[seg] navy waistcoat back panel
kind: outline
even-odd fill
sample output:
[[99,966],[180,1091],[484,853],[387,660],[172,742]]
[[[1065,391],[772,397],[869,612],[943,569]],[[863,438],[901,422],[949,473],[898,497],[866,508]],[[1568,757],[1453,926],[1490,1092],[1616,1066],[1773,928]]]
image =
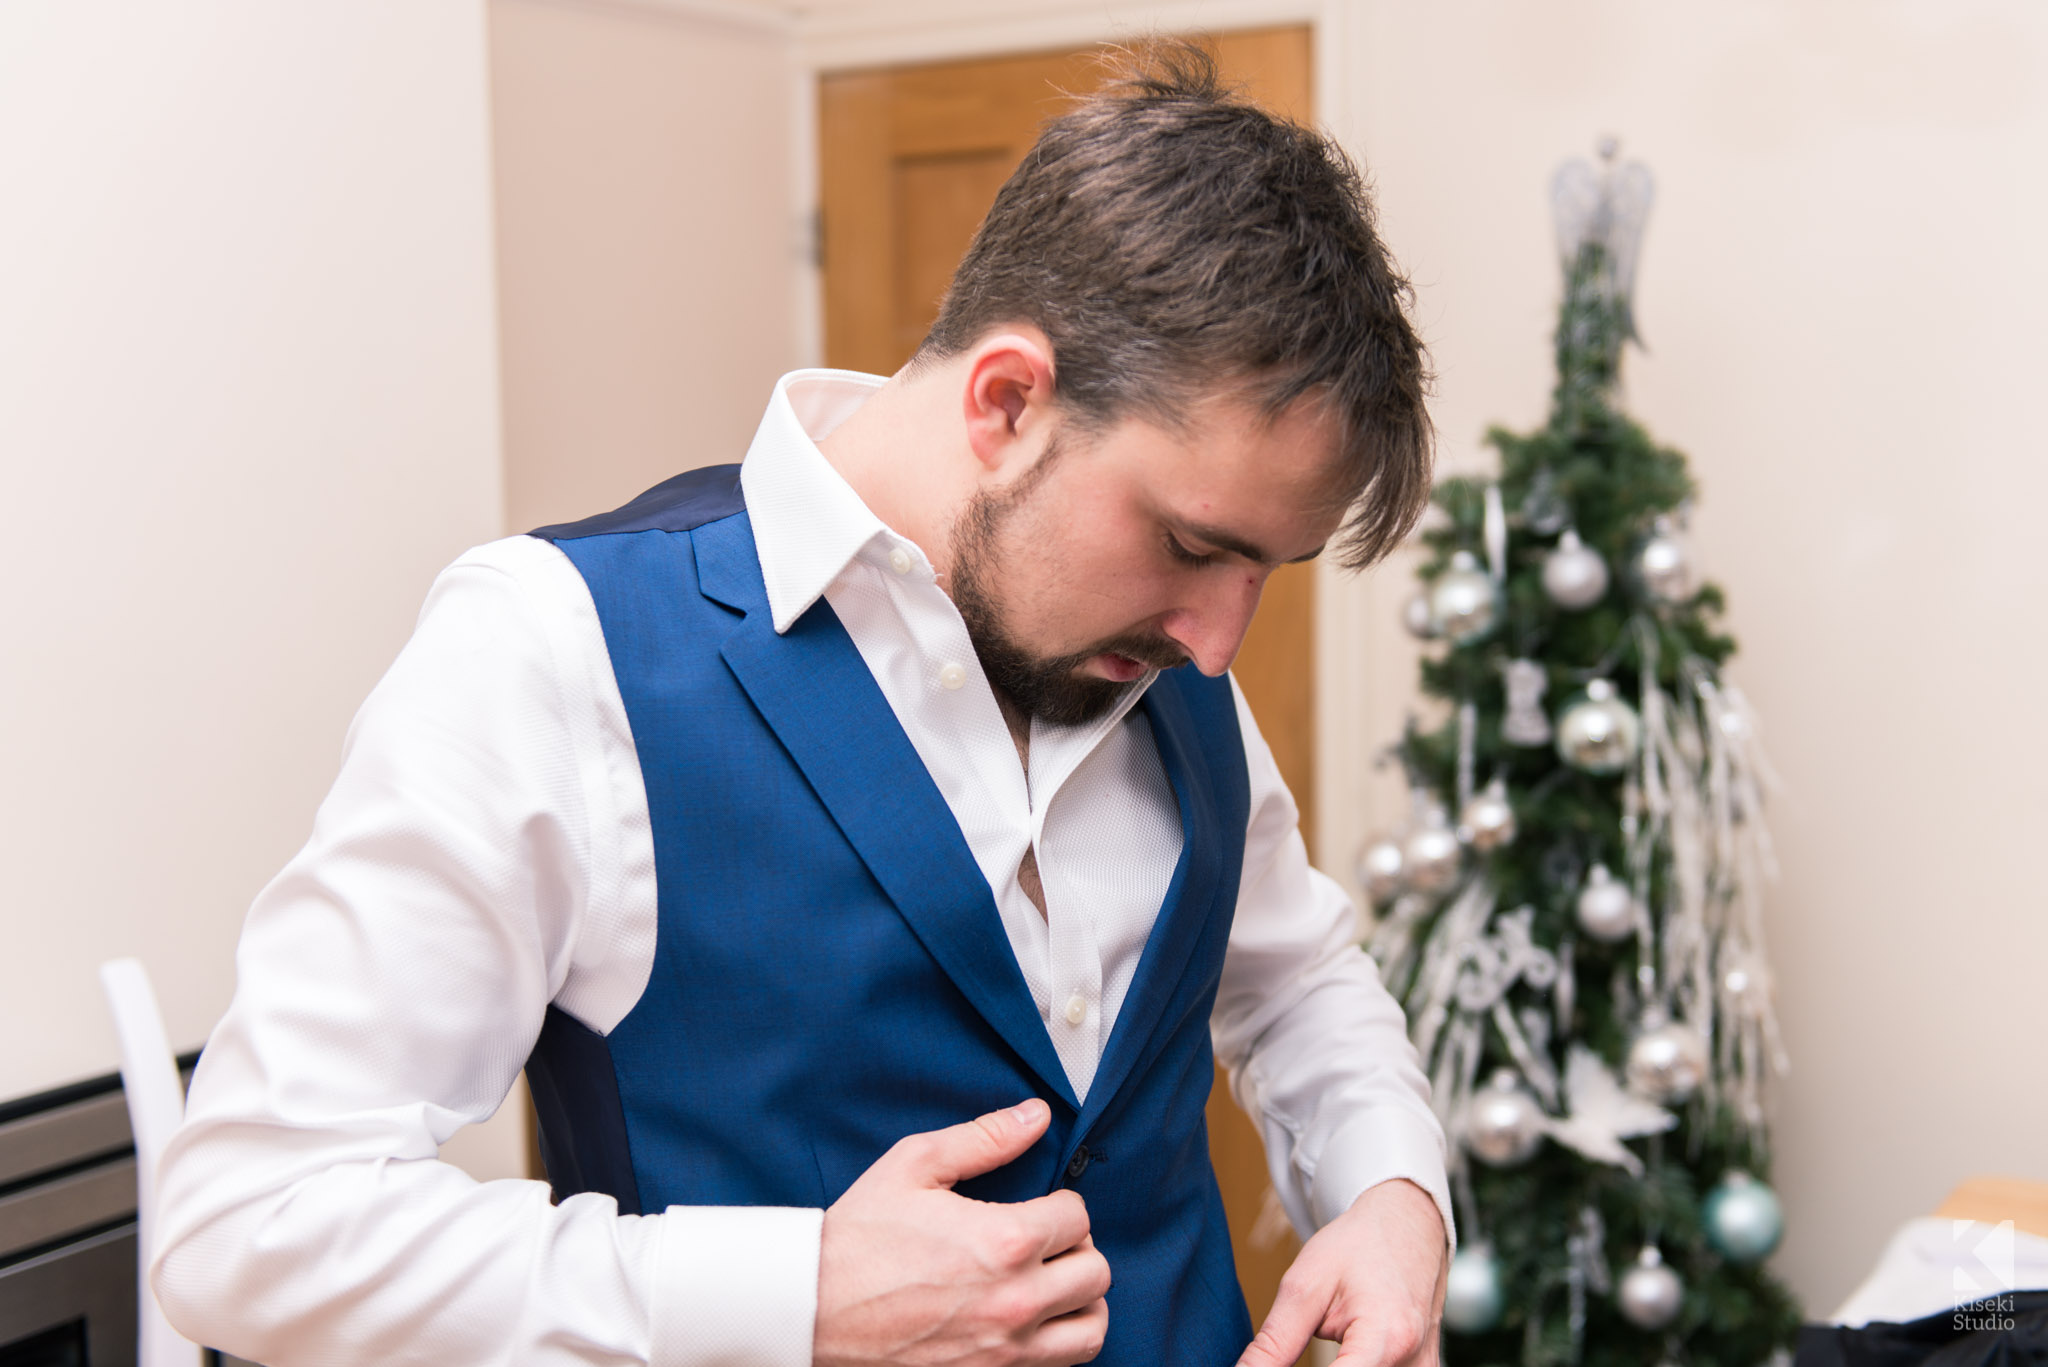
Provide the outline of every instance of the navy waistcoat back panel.
[[1204,1112],[1213,1074],[1208,1025],[1237,894],[1250,796],[1231,686],[1185,667],[1159,675],[1142,701],[1183,819],[1183,852],[1085,1103],[1076,1100],[1016,962],[989,888],[943,799],[837,617],[822,599],[781,636],[774,631],[735,465],[690,472],[595,520],[535,532],[561,547],[590,587],[634,739],[652,820],[658,890],[657,944],[651,978],[639,1002],[607,1036],[552,1008],[528,1068],[550,1177],[560,1195],[604,1190],[627,1211],[658,1212],[671,1205],[829,1205],[896,1140],[1040,1095],[1053,1109],[1050,1130],[1022,1159],[958,1187],[977,1199],[1017,1202],[1069,1185],[1087,1200],[1094,1239],[1112,1265],[1109,1337],[1099,1361],[1114,1367],[1227,1366],[1252,1336],[1209,1158]]

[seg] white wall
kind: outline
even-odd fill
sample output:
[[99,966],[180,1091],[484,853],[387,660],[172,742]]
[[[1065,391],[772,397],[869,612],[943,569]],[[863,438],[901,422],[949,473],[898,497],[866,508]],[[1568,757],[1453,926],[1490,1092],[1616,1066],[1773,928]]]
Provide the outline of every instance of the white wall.
[[[1348,134],[1375,174],[1388,237],[1415,279],[1443,382],[1436,410],[1452,467],[1473,467],[1484,425],[1539,423],[1550,379],[1546,340],[1557,288],[1544,184],[1555,162],[1611,132],[1660,179],[1639,278],[1638,316],[1651,350],[1628,360],[1630,406],[1658,437],[1689,452],[1703,491],[1692,538],[1704,570],[1727,589],[1740,652],[1731,673],[1760,708],[1785,789],[1771,815],[1785,877],[1770,899],[1781,1014],[1795,1069],[1778,1095],[1774,1133],[1790,1231],[1776,1263],[1815,1312],[1828,1313],[1871,1265],[1890,1230],[1975,1172],[2048,1179],[2048,1094],[2037,1083],[2048,1026],[2048,914],[2034,842],[2048,812],[2048,724],[2038,699],[2048,651],[2037,625],[2048,593],[2038,522],[2048,499],[2048,447],[2037,401],[2048,366],[2048,268],[2038,244],[2048,199],[2048,10],[2027,0],[1830,3],[1453,0],[1428,6],[1379,1],[1354,7],[1342,64],[1351,79]],[[1386,573],[1353,592],[1345,620],[1362,739],[1393,736],[1412,695],[1414,649],[1395,622],[1405,583]],[[1325,769],[1346,776],[1359,828],[1395,816],[1395,794],[1368,781],[1363,746]],[[1325,855],[1344,855],[1333,821]]]
[[0,870],[0,1098],[111,1070],[118,1060],[93,971],[101,959],[133,952],[151,969],[176,1047],[198,1045],[232,994],[232,949],[250,899],[302,841],[335,768],[347,719],[403,641],[435,569],[502,523],[482,0],[189,0],[174,6],[82,0],[15,0],[0,14],[0,453],[8,528],[0,543]]
[[792,148],[796,77],[788,25],[659,8],[601,7],[550,0],[494,0],[489,9],[509,530],[521,530],[609,509],[679,470],[742,458],[776,376],[798,364],[797,260],[807,241],[794,208]]

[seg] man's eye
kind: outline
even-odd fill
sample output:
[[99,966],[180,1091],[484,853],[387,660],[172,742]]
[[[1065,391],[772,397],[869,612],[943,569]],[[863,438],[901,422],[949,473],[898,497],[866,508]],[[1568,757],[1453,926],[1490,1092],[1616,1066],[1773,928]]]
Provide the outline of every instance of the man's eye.
[[1181,543],[1177,537],[1168,532],[1165,539],[1170,555],[1179,562],[1192,566],[1201,566],[1209,564],[1214,558],[1213,553],[1198,553],[1191,550]]

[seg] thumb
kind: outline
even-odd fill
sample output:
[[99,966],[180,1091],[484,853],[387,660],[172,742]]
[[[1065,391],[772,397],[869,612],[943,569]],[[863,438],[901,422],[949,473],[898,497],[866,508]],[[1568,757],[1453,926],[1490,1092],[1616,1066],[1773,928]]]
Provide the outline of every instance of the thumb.
[[1022,1156],[1045,1131],[1051,1114],[1044,1100],[1031,1098],[1014,1107],[985,1114],[969,1122],[906,1137],[897,1147],[909,1176],[920,1185],[950,1187],[964,1179],[989,1172]]
[[1292,1367],[1306,1349],[1322,1320],[1322,1312],[1312,1302],[1308,1294],[1297,1290],[1288,1280],[1283,1279],[1273,1306],[1253,1340],[1239,1360],[1237,1367]]

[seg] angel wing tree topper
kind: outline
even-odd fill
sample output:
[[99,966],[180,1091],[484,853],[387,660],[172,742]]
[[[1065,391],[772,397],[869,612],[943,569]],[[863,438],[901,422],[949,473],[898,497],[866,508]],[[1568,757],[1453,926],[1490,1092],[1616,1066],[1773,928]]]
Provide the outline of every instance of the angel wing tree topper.
[[1618,162],[1610,142],[1600,163],[1568,162],[1552,184],[1565,290],[1555,338],[1556,382],[1547,424],[1528,435],[1493,429],[1500,478],[1443,480],[1409,628],[1441,644],[1422,665],[1423,690],[1450,705],[1440,726],[1411,725],[1397,749],[1415,794],[1410,826],[1367,843],[1359,874],[1380,912],[1370,947],[1405,1006],[1451,1142],[1462,1238],[1445,1305],[1447,1362],[1757,1367],[1791,1344],[1801,1315],[1785,1288],[1761,1266],[1783,1229],[1770,1186],[1761,1087],[1783,1065],[1763,952],[1761,892],[1772,865],[1761,809],[1769,779],[1750,706],[1720,673],[1735,644],[1717,629],[1723,594],[1693,579],[1682,523],[1694,489],[1684,461],[1621,411],[1617,394],[1623,347],[1636,336],[1630,295],[1652,181],[1640,164]]

